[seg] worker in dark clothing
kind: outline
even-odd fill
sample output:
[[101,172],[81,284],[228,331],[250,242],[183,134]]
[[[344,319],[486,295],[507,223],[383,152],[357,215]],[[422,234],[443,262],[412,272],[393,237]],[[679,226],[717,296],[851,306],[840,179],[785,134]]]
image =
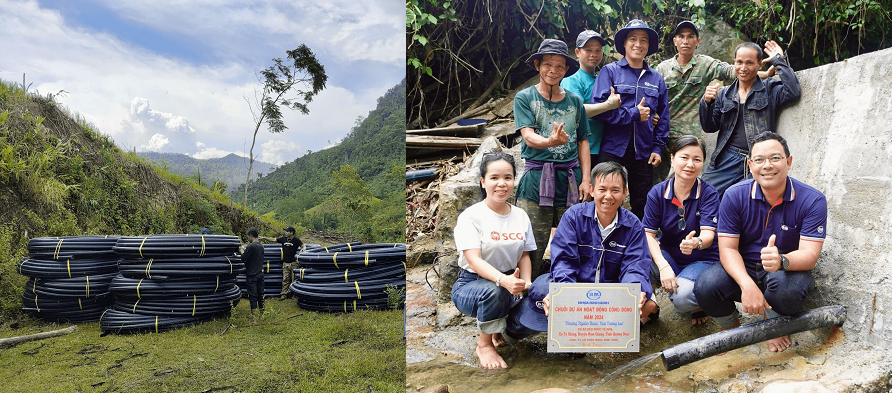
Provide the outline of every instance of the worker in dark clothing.
[[259,242],[259,234],[256,228],[251,228],[245,231],[250,244],[243,246],[243,249],[241,258],[246,268],[246,285],[251,311],[251,319],[255,314],[255,309],[259,308],[259,315],[262,317],[264,310],[264,299],[263,295],[264,281],[264,275],[262,269],[264,257],[264,248]]
[[295,280],[294,271],[298,266],[296,260],[296,254],[305,248],[301,240],[295,236],[295,227],[289,226],[284,229],[285,236],[279,237],[275,239],[267,237],[261,237],[262,240],[274,241],[282,245],[283,276],[282,287],[279,300],[284,300],[293,297],[293,293],[290,290],[290,284]]

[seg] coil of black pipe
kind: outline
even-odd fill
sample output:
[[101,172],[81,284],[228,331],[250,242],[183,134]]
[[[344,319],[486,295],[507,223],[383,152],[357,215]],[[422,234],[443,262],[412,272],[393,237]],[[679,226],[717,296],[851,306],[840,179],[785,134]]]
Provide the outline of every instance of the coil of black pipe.
[[184,327],[193,326],[212,319],[214,317],[172,317],[161,315],[151,315],[135,314],[114,306],[107,310],[101,315],[100,324],[100,329],[105,333],[115,333],[120,334],[153,332],[158,333]]
[[94,296],[82,298],[78,297],[64,297],[44,296],[27,290],[22,294],[23,306],[23,311],[31,313],[34,317],[49,321],[61,322],[66,321],[75,323],[93,321],[98,320],[101,314],[114,303],[114,297],[108,292]]
[[51,278],[69,278],[88,275],[92,276],[117,272],[117,259],[101,260],[93,260],[87,259],[83,260],[71,259],[54,260],[52,259],[38,259],[26,257],[19,260],[16,266],[16,271],[20,274],[30,277]]
[[376,280],[365,282],[355,281],[347,283],[340,282],[336,283],[305,283],[297,281],[291,285],[291,290],[299,296],[307,296],[320,299],[347,300],[380,297],[387,297],[386,289],[390,286],[398,288],[405,287],[405,279],[401,282],[397,280]]
[[110,283],[108,290],[117,295],[134,297],[153,296],[171,296],[204,293],[214,293],[227,290],[237,283],[236,277],[232,275],[223,275],[182,278],[171,278],[163,280],[140,278],[129,278],[118,274]]
[[327,252],[312,252],[306,251],[298,255],[297,260],[303,268],[339,269],[365,267],[381,264],[400,262],[405,261],[405,248],[399,248],[385,247],[383,248],[371,248],[363,250],[326,253]]
[[108,273],[106,274],[91,276],[82,276],[70,278],[55,278],[51,279],[39,278],[32,278],[26,283],[25,288],[30,291],[39,295],[65,297],[88,297],[108,292],[110,283],[117,273]]
[[115,244],[119,237],[115,236],[71,236],[69,237],[46,237],[31,239],[28,243],[28,252],[31,257],[38,259],[62,259],[63,256],[68,258],[77,259],[115,259],[115,253],[112,248]]
[[343,282],[368,280],[395,279],[405,279],[406,268],[404,263],[393,263],[375,266],[371,266],[366,268],[357,268],[341,270],[301,268],[295,270],[295,276],[297,280],[308,283]]
[[146,259],[122,259],[118,261],[118,271],[126,277],[135,278],[151,278],[159,276],[172,277],[180,277],[211,276],[227,274],[236,274],[243,273],[245,269],[244,265],[238,257],[232,256],[217,256],[213,257],[196,258]]
[[302,297],[298,297],[297,304],[303,309],[314,311],[331,312],[351,312],[359,310],[379,310],[389,308],[389,303],[387,298],[379,299],[371,299],[347,300],[339,302],[327,301],[317,301],[312,298]]
[[155,235],[132,237],[120,237],[113,249],[121,256],[127,258],[166,258],[189,257],[205,257],[234,255],[241,244],[238,237],[227,235],[194,235],[185,234],[181,235]]
[[230,310],[241,297],[240,289],[232,284],[228,289],[214,293],[172,296],[168,295],[156,297],[143,295],[139,297],[115,294],[115,307],[141,314],[155,314],[173,317],[189,316],[194,317],[209,316]]

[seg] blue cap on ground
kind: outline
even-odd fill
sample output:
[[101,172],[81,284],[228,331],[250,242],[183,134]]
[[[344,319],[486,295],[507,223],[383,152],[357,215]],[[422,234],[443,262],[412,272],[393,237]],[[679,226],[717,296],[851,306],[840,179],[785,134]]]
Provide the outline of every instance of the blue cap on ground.
[[545,315],[543,299],[548,295],[551,278],[551,274],[543,274],[534,280],[529,290],[529,295],[523,299],[521,303],[517,305],[516,317],[519,322],[527,328],[539,331],[547,331],[548,319]]

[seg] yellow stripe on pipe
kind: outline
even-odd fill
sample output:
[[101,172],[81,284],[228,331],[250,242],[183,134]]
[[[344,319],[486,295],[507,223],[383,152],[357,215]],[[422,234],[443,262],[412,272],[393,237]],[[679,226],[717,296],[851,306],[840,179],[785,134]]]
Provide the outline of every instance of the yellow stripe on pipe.
[[136,313],[136,307],[138,303],[140,300],[139,298],[135,303],[132,310],[133,313]]
[[70,264],[70,260],[69,258],[66,262],[67,269],[69,277],[70,278],[72,277],[71,273]]
[[192,316],[196,315],[195,314],[197,302],[197,296],[195,295],[193,295],[193,307]]
[[230,274],[232,274],[234,269],[233,266],[232,262],[228,256],[225,257],[230,265]]
[[352,252],[352,247],[350,243],[349,242],[347,243],[349,251]]
[[369,262],[369,252],[370,251],[366,250],[365,255],[365,266],[368,266]]
[[139,290],[141,284],[143,280],[142,278],[141,278],[136,288],[136,291],[138,299],[141,298]]
[[350,269],[345,269],[344,278],[346,283],[350,282],[348,280],[348,270]]
[[356,311],[357,309],[357,304],[355,299],[353,302],[353,311]]
[[41,311],[39,305],[38,300],[38,296],[35,292],[35,307],[36,307],[38,312],[40,312]]
[[358,299],[362,299],[361,298],[360,288],[357,281],[354,281],[354,282],[356,289]]
[[149,259],[146,269],[146,274],[147,278],[151,279],[150,269],[153,261],[153,257],[152,259]]
[[324,250],[325,248],[326,253],[330,253],[330,252],[325,245],[324,247],[323,245]]
[[88,297],[90,296],[89,291],[89,276],[85,276],[86,278],[86,297]]
[[206,244],[205,241],[204,235],[201,235],[202,247],[199,256],[202,257],[205,255]]
[[283,260],[284,262],[284,249],[282,248],[280,248],[280,260]]
[[54,255],[54,259],[58,260],[61,249],[62,241],[63,243],[64,239],[60,239],[56,247],[56,249]]
[[144,257],[142,253],[142,248],[144,244],[147,239],[147,237],[145,237],[141,243],[138,250],[141,258],[145,258]]
[[267,262],[267,266],[266,273],[270,273],[270,264],[268,260]]
[[82,311],[83,309],[82,303],[80,298],[78,298],[79,307]]
[[219,287],[219,284],[220,278],[218,274],[216,277],[216,284],[215,288],[214,293],[216,293]]
[[339,265],[338,267],[336,260],[338,252],[335,252],[333,256],[333,262],[336,268],[339,269]]
[[155,332],[158,333],[158,317],[156,314],[155,327]]

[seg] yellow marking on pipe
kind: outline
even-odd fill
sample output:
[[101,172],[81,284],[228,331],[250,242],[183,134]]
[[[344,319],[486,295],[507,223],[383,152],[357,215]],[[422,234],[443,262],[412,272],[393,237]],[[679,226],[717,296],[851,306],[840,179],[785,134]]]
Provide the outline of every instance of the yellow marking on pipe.
[[335,252],[333,256],[333,262],[335,266],[335,267],[339,269],[339,266],[337,264],[336,259],[338,252]]
[[70,259],[67,259],[66,264],[69,277],[70,278],[72,278],[70,266]]
[[145,270],[147,278],[151,279],[150,269],[153,261],[153,258],[150,258],[147,264],[146,271]]
[[348,270],[350,269],[345,269],[344,278],[346,283],[350,282],[348,280]]
[[280,260],[283,260],[284,262],[284,249],[282,248],[280,248]]
[[230,265],[230,274],[234,273],[233,272],[233,266],[232,262],[228,256],[225,257]]
[[214,293],[216,293],[219,287],[220,278],[218,274],[216,277],[216,284],[215,288]]
[[82,311],[83,309],[82,303],[80,298],[78,298],[79,307]]
[[326,253],[330,253],[326,246],[323,246],[324,250],[325,248]]
[[41,311],[39,307],[38,298],[38,296],[35,292],[35,307],[36,307],[38,312],[40,312]]
[[365,255],[365,266],[368,266],[369,262],[369,252],[370,251],[366,250]]
[[355,301],[354,299],[353,304],[353,311],[356,311],[357,309],[356,299]]
[[206,246],[204,236],[205,235],[201,235],[202,246],[201,249],[199,256],[202,257],[205,255],[205,250]]
[[136,307],[138,303],[141,299],[138,299],[134,304],[132,311],[134,313],[136,313]]
[[270,264],[268,260],[267,262],[267,266],[266,273],[269,273],[270,271]]
[[195,295],[193,295],[193,307],[192,316],[196,315],[195,314],[197,302],[197,296]]
[[349,242],[347,243],[349,251],[352,252],[352,247],[350,243]]
[[358,299],[362,299],[361,298],[360,288],[357,281],[354,281],[354,282],[356,289]]
[[136,291],[138,299],[141,298],[139,290],[139,288],[143,280],[144,279],[140,279],[136,288]]
[[144,257],[142,253],[142,248],[144,244],[147,239],[147,237],[145,237],[142,241],[138,249],[139,253],[141,258],[145,258]]
[[89,276],[85,276],[86,278],[86,297],[88,297],[90,296],[89,291]]
[[158,317],[156,314],[155,325],[155,332],[158,333]]
[[60,239],[57,245],[55,250],[53,259],[54,259],[58,260],[61,249],[62,241],[63,243],[64,239]]

